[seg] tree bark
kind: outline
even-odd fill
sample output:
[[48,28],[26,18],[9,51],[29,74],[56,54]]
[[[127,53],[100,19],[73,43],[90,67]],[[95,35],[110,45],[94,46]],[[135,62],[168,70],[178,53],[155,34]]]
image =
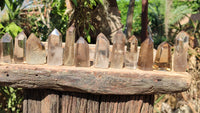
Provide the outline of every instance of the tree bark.
[[147,28],[148,24],[148,0],[142,0],[142,24],[141,37],[141,42],[143,42],[148,36]]
[[131,33],[133,21],[133,16],[134,10],[135,0],[130,0],[129,7],[127,14],[127,18],[126,22],[125,33],[127,39],[129,39],[131,37]]

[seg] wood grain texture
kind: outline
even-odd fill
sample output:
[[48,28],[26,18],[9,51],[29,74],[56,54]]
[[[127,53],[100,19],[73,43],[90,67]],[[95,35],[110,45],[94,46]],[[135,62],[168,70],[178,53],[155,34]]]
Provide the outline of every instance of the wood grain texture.
[[144,94],[167,93],[181,92],[186,90],[190,87],[191,81],[191,76],[185,72],[181,73],[170,72],[158,71],[143,71],[139,70],[119,69],[98,69],[90,67],[90,68],[59,66],[37,65],[7,64],[0,65],[0,86],[7,86],[23,88],[34,88],[53,89],[63,91],[71,91],[88,93],[99,94],[114,94],[121,95]]

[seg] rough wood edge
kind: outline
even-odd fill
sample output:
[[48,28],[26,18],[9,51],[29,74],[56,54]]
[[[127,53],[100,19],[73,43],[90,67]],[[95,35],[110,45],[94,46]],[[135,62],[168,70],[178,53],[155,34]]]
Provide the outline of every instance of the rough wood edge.
[[18,64],[0,64],[0,86],[8,86],[20,88],[33,88],[52,89],[62,91],[70,91],[90,93],[97,94],[112,94],[121,95],[144,94],[167,93],[181,92],[185,91],[190,88],[191,81],[191,77],[188,73],[184,72],[179,73],[175,72],[155,71],[130,70],[128,69],[99,69],[91,67],[89,68],[74,67],[60,66],[36,65]]

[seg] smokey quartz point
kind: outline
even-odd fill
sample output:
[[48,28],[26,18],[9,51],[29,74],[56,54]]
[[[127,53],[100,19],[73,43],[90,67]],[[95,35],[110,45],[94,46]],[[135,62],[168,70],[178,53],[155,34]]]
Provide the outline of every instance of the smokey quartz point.
[[45,64],[46,62],[46,53],[44,45],[42,44],[39,38],[38,38],[32,33],[29,37],[26,42],[26,62],[29,64],[39,65],[40,64]]
[[74,46],[75,40],[75,27],[72,25],[73,26],[69,27],[66,33],[66,39],[64,53],[64,62],[63,60],[64,64],[64,65],[71,66],[75,65],[74,64],[75,58]]
[[173,66],[173,70],[179,72],[185,72],[187,67],[187,56],[188,44],[189,36],[186,32],[182,31],[176,36],[175,41],[175,48],[174,55]]
[[153,70],[152,65],[153,67],[153,46],[154,48],[153,43],[153,38],[152,40],[151,36],[151,35],[147,37],[149,38],[147,38],[142,42],[139,55],[138,64],[138,68],[144,70],[151,71]]
[[60,32],[56,29],[54,29],[50,35],[48,37],[48,49],[47,64],[50,65],[62,65],[63,63],[63,54],[62,41],[62,37]]
[[77,40],[76,44],[75,57],[75,66],[78,67],[88,67],[90,66],[89,55],[89,46],[87,42],[85,41],[83,37],[81,37]]
[[113,46],[111,56],[111,68],[119,68],[117,69],[123,68],[124,59],[125,43],[126,39],[125,36],[122,31],[119,31],[114,35],[113,40]]
[[164,43],[161,43],[158,47],[155,60],[154,68],[160,70],[170,70],[171,68],[171,46],[166,42],[162,42]]
[[3,63],[11,63],[12,62],[13,54],[13,41],[12,36],[7,33],[1,38],[1,42],[0,46],[1,50],[0,49],[1,53],[1,57],[0,62]]
[[23,63],[25,61],[25,57],[26,51],[25,53],[26,49],[26,43],[27,37],[23,31],[22,32],[18,34],[18,35],[15,39],[14,54],[14,62],[17,63]]
[[96,45],[94,63],[94,67],[99,68],[108,68],[109,64],[109,49],[110,43],[109,41],[103,33],[100,33],[97,37]]
[[127,49],[125,57],[125,68],[134,69],[138,68],[137,67],[137,63],[138,59],[137,61],[138,57],[137,59],[138,53],[138,49],[137,45],[138,47],[138,42],[137,38],[133,35],[128,41],[127,45]]

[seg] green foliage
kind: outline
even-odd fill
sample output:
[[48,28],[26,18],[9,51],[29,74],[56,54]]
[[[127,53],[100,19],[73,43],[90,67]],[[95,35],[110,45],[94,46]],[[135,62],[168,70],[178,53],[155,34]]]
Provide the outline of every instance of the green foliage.
[[10,21],[16,18],[18,15],[20,11],[20,9],[24,0],[2,0],[4,1],[7,8],[8,8],[9,20]]
[[6,99],[5,102],[6,100],[6,105],[1,105],[0,107],[0,111],[5,112],[3,113],[7,112],[8,113],[13,112],[18,113],[22,112],[21,109],[21,104],[23,100],[22,96],[21,98],[22,93],[21,91],[23,90],[19,89],[16,89],[9,87],[0,87],[1,97],[2,99],[2,97]]
[[91,43],[91,38],[90,34],[94,32],[95,32],[95,28],[93,24],[92,18],[94,18],[93,15],[93,13],[98,6],[102,4],[102,0],[85,0],[87,1],[81,0],[82,1],[77,0],[77,3],[78,7],[76,6],[73,14],[72,15],[71,23],[75,23],[76,29],[77,27],[77,32],[79,36],[82,36],[87,39],[88,42]]
[[191,14],[192,13],[192,9],[190,8],[186,5],[182,5],[178,7],[174,9],[173,9],[171,14],[169,24],[173,24],[172,25],[178,22],[184,17],[188,14]]
[[[64,11],[66,11],[65,0],[43,0],[41,4],[45,5],[41,8],[41,14],[39,15],[29,15],[28,18],[30,23],[32,27],[31,32],[35,33],[37,35],[35,36],[41,37],[44,42],[48,37],[48,36],[55,28],[59,30],[63,36],[63,40],[65,40],[66,31],[68,26],[69,17],[67,13]],[[44,21],[47,23],[48,21],[49,18],[49,26],[50,24],[49,28],[46,23],[45,25]],[[47,11],[51,11],[50,12],[49,16],[47,16]],[[43,20],[41,16],[42,15],[44,16],[44,20]]]
[[[133,25],[132,29],[133,27],[132,31],[134,35],[135,34],[139,35],[141,30],[141,19],[142,5],[141,0],[135,0],[134,12],[133,17]],[[129,0],[117,0],[119,10],[120,10],[121,17],[121,21],[125,28],[126,23],[127,15],[127,13],[129,4]]]
[[20,33],[22,30],[23,32],[22,28],[17,25],[13,22],[9,24],[5,27],[0,23],[0,28],[1,32],[0,30],[0,36],[4,35],[5,33],[9,33],[13,38],[17,36],[19,32]]

